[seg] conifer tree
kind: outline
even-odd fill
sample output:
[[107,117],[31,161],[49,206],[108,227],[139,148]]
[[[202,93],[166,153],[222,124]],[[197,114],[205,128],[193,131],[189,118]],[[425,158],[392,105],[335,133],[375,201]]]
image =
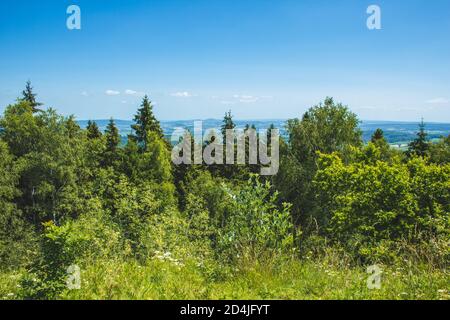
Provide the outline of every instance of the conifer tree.
[[419,131],[417,134],[417,138],[409,144],[408,152],[408,156],[416,155],[422,157],[424,157],[428,155],[430,147],[430,145],[428,141],[428,135],[426,131],[425,132],[425,127],[426,127],[424,122],[423,119],[419,125]]
[[31,81],[28,80],[26,84],[25,90],[22,91],[22,97],[20,100],[28,102],[32,108],[33,112],[34,113],[39,112],[43,111],[37,107],[44,105],[41,103],[36,101],[36,96],[38,95],[33,92],[33,88],[31,84]]
[[162,139],[164,135],[159,122],[156,118],[153,112],[153,108],[152,104],[147,95],[143,99],[141,106],[134,118],[135,124],[131,126],[135,133],[135,134],[130,137],[135,140],[138,144],[143,152],[146,152],[148,149],[148,141],[147,136],[148,132],[155,132]]
[[94,121],[89,120],[87,126],[87,135],[88,139],[92,140],[97,139],[102,137],[102,134],[96,122]]
[[236,126],[233,120],[233,117],[230,110],[229,112],[225,113],[222,126],[221,127],[221,131],[225,142],[226,130],[230,130],[235,129]]
[[109,166],[113,165],[118,159],[118,149],[120,142],[120,137],[118,129],[115,124],[114,120],[111,119],[105,131],[106,143],[106,147],[104,155],[104,162],[103,160],[104,165]]
[[371,142],[374,143],[376,143],[381,140],[387,141],[386,140],[384,136],[384,133],[382,129],[378,128],[374,133],[371,138]]

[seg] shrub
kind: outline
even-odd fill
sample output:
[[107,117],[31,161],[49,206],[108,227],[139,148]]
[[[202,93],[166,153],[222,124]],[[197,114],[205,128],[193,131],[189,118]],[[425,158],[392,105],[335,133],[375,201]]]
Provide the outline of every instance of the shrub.
[[294,234],[293,225],[291,221],[290,210],[290,204],[283,204],[281,210],[277,204],[278,192],[272,193],[270,182],[261,183],[257,176],[253,176],[246,185],[235,191],[224,186],[228,190],[228,194],[231,200],[232,209],[226,220],[224,228],[219,231],[219,247],[225,254],[231,260],[247,255],[256,259],[267,253],[280,253],[288,251],[293,248]]
[[427,233],[430,237],[445,233],[448,239],[449,224],[450,166],[439,166],[427,164],[425,159],[412,159],[406,164],[399,162],[389,163],[377,160],[370,162],[365,161],[345,164],[339,156],[333,155],[321,155],[319,162],[319,170],[315,177],[316,200],[321,205],[316,214],[323,227],[322,231],[333,240],[341,242],[353,253],[363,258],[380,259],[384,257],[395,257],[395,241],[404,240],[411,243],[419,241],[418,233]]

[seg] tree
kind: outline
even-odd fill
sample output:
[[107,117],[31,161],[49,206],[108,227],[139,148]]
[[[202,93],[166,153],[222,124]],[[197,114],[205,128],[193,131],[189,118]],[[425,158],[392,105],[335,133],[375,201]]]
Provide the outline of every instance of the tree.
[[318,160],[319,168],[314,179],[315,200],[318,204],[317,217],[322,232],[327,235],[330,240],[341,242],[348,250],[363,258],[376,258],[386,254],[393,254],[383,245],[401,239],[415,241],[421,232],[427,232],[431,237],[448,232],[449,225],[450,193],[448,188],[450,176],[450,166],[429,165],[426,160],[419,158],[413,159],[406,163],[399,161],[391,163],[383,161],[366,162],[364,158],[361,162],[344,163],[343,158],[335,153],[330,155],[322,154]]
[[283,201],[293,203],[293,212],[296,223],[305,223],[312,214],[316,205],[313,199],[312,181],[317,169],[318,152],[326,153],[339,152],[344,158],[348,158],[353,147],[360,147],[362,143],[362,136],[357,116],[341,103],[335,103],[332,98],[326,98],[324,102],[309,109],[303,116],[302,120],[297,119],[289,120],[287,125],[288,139],[288,146],[282,149],[279,174],[273,178],[276,189],[280,191]]
[[111,118],[105,131],[106,147],[104,152],[103,163],[106,166],[110,166],[114,165],[119,158],[118,151],[119,146],[121,141],[118,128],[117,128],[113,119]]
[[131,138],[136,140],[136,141],[140,147],[142,152],[146,152],[148,147],[147,143],[148,141],[147,136],[148,132],[154,132],[163,139],[164,135],[159,122],[154,115],[153,110],[152,104],[147,95],[143,99],[141,106],[134,118],[135,124],[131,126],[135,133]]
[[26,252],[33,244],[30,239],[33,235],[30,225],[26,222],[17,206],[14,202],[15,198],[19,197],[21,192],[18,187],[19,173],[13,157],[9,152],[7,144],[0,139],[0,269],[9,268],[19,268],[27,259],[29,254]]
[[[391,147],[385,138],[383,130],[382,130],[378,128],[374,133],[372,136],[371,141],[370,143],[374,145],[379,152],[379,159],[384,161],[388,161],[392,159],[395,155],[399,153],[400,152],[397,152],[393,149]],[[370,151],[371,147],[367,146],[365,151]]]
[[9,106],[5,111],[4,116],[0,121],[1,130],[0,135],[7,144],[12,154],[16,157],[16,161],[20,168],[19,186],[21,193],[15,201],[18,207],[23,213],[24,217],[34,224],[38,230],[42,227],[41,222],[52,220],[56,223],[69,216],[76,218],[84,204],[84,198],[82,194],[86,191],[82,184],[86,182],[87,176],[86,169],[84,136],[72,118],[66,118],[57,114],[54,110],[50,109],[33,115],[29,102],[20,101],[15,105]]
[[408,156],[411,156],[410,157],[414,155],[421,157],[425,157],[429,155],[430,143],[429,145],[428,139],[428,135],[425,129],[425,124],[423,120],[423,118],[421,122],[419,125],[419,131],[417,134],[417,138],[409,144],[408,151]]
[[443,137],[436,143],[431,145],[430,148],[430,157],[432,162],[439,164],[443,164],[450,163],[450,135],[447,137]]
[[234,130],[236,127],[235,123],[234,123],[232,114],[230,109],[230,111],[226,112],[223,119],[221,127],[222,139],[223,139],[222,143],[226,145],[223,149],[223,157],[225,165],[219,165],[221,166],[213,165],[209,166],[208,168],[213,174],[217,174],[228,179],[232,179],[237,177],[241,171],[239,167],[234,164],[226,164],[227,148],[228,141],[227,140],[227,131],[232,130],[233,132],[233,139],[232,141],[234,145],[233,149],[235,162],[237,158],[237,151],[236,140],[234,136]]
[[231,210],[226,218],[224,228],[219,231],[219,239],[218,247],[231,259],[236,259],[236,257],[250,257],[256,260],[266,253],[284,253],[293,248],[294,238],[294,229],[291,218],[290,211],[290,204],[283,203],[280,207],[277,202],[278,193],[271,190],[271,186],[269,182],[261,183],[257,176],[252,176],[248,183],[237,190],[227,189]]
[[372,136],[371,141],[372,143],[376,143],[381,140],[382,141],[386,141],[385,136],[384,138],[384,133],[382,129],[378,128],[374,133]]
[[102,134],[96,122],[94,121],[89,120],[87,126],[87,135],[88,139],[92,140],[101,138],[102,136]]
[[233,117],[230,109],[225,115],[222,123],[221,130],[223,136],[223,140],[226,141],[226,131],[229,130],[234,130],[236,126],[233,120]]
[[65,124],[67,132],[69,138],[75,138],[76,136],[81,134],[81,129],[77,122],[76,121],[74,116],[72,115],[66,119],[66,124]]
[[43,111],[38,108],[38,107],[44,105],[41,103],[36,101],[36,98],[37,94],[33,93],[33,88],[31,84],[31,81],[28,80],[26,84],[26,88],[22,92],[22,96],[21,100],[28,102],[32,108],[33,113],[39,112]]
[[146,135],[146,145],[148,146],[148,150],[144,153],[140,155],[139,162],[139,169],[138,176],[142,182],[152,180],[161,183],[172,181],[172,165],[170,152],[167,150],[167,146],[164,140],[154,131],[149,131]]

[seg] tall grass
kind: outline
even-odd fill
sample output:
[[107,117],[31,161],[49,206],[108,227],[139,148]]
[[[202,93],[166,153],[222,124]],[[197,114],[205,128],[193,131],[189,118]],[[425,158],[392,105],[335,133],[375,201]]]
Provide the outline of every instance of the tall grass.
[[[141,264],[134,260],[124,261],[101,260],[82,267],[82,285],[80,290],[65,290],[60,299],[107,299],[120,300],[127,299],[138,300],[221,299],[225,300],[234,299],[289,299],[395,299],[449,299],[450,274],[445,270],[439,270],[426,265],[412,265],[407,263],[394,267],[382,266],[381,288],[372,290],[367,287],[368,274],[365,267],[350,267],[333,263],[334,258],[329,257],[320,261],[285,259],[273,259],[263,262],[241,261],[234,267],[229,269],[219,266],[204,266],[193,260],[175,264],[170,260],[153,259]],[[20,291],[19,285],[20,274],[0,274],[0,299],[16,299]]]

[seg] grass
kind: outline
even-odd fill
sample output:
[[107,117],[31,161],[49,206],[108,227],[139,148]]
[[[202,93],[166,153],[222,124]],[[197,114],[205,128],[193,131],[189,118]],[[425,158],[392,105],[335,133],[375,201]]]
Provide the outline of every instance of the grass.
[[[121,300],[125,299],[142,300],[218,299],[222,300],[241,299],[269,300],[284,299],[292,300],[317,299],[382,299],[397,300],[418,299],[449,300],[450,276],[447,271],[435,270],[426,266],[408,267],[381,267],[383,271],[380,290],[370,290],[367,286],[368,275],[363,267],[337,267],[324,262],[302,261],[285,261],[268,265],[243,263],[236,269],[223,272],[224,268],[208,270],[192,261],[181,265],[176,265],[169,261],[151,260],[142,265],[134,261],[99,261],[82,269],[82,289],[63,292],[61,299],[86,299],[90,300],[105,299]],[[0,277],[0,299],[16,299],[19,295],[20,273],[2,273]]]

